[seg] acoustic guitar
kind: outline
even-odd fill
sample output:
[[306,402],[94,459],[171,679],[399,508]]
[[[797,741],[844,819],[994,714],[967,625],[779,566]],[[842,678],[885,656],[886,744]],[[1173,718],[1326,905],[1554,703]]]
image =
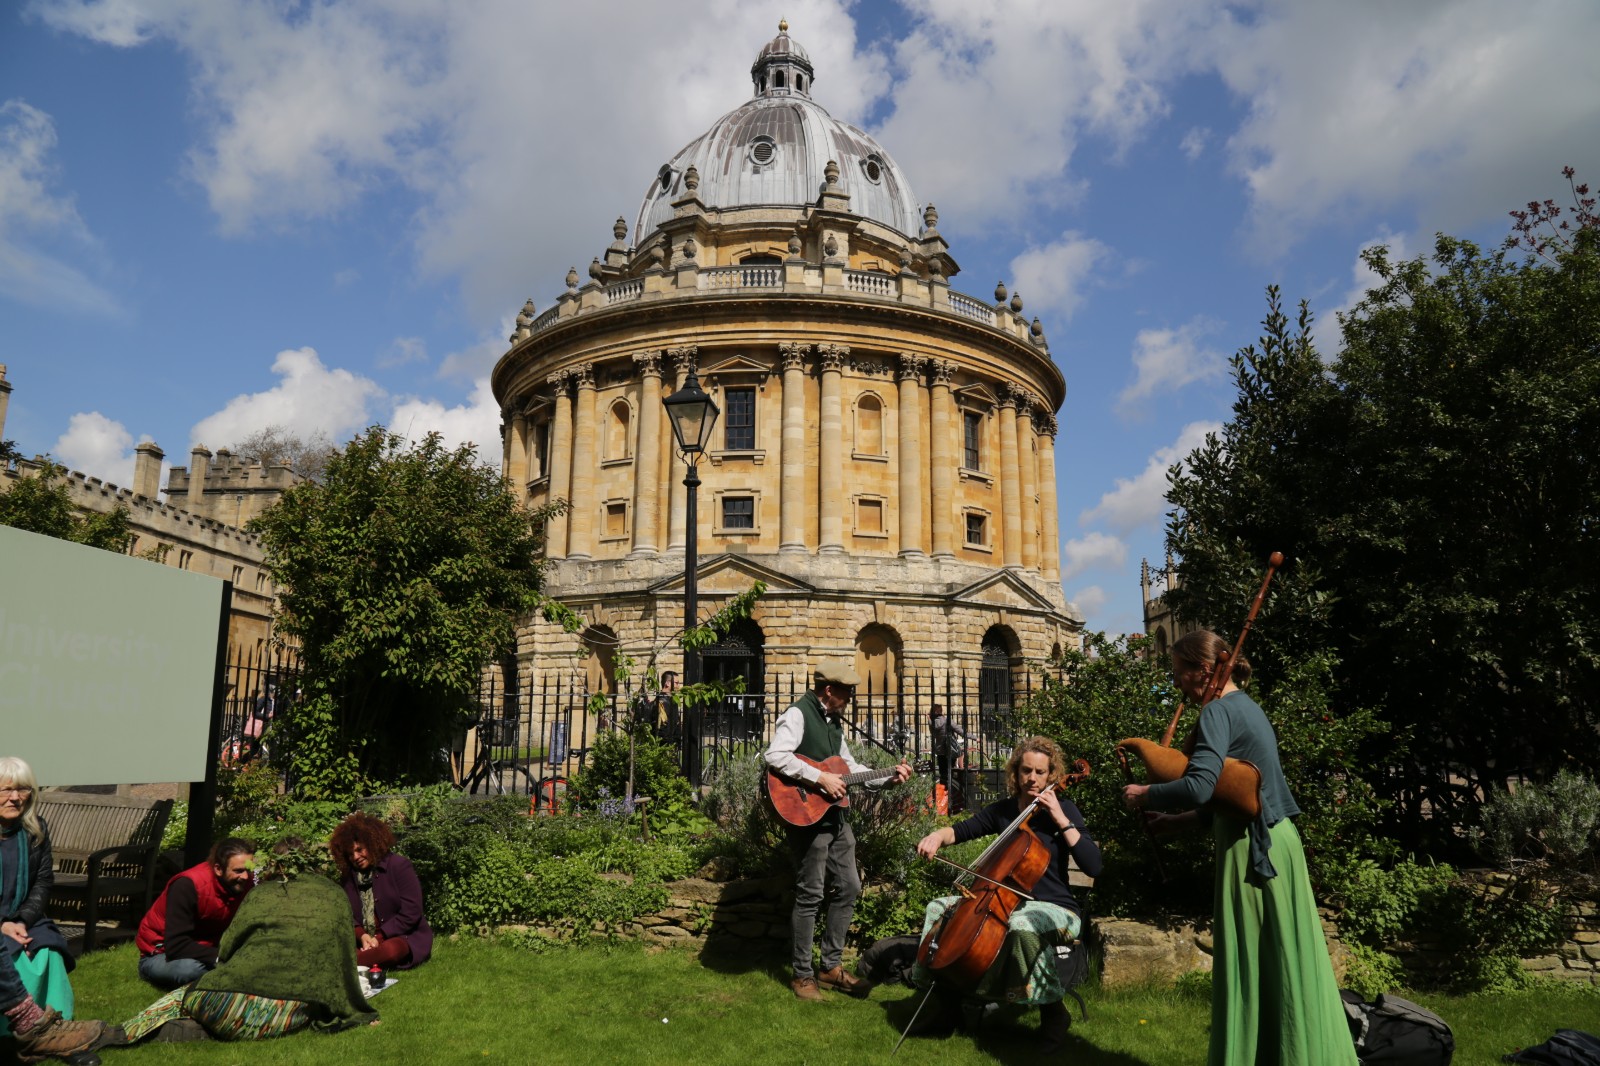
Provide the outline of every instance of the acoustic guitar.
[[[815,824],[832,808],[848,808],[850,804],[848,793],[835,801],[823,793],[817,785],[784,777],[769,767],[764,775],[763,790],[778,816],[789,825],[802,828]],[[842,757],[834,756],[818,761],[796,753],[796,757],[803,762],[824,772],[839,775],[846,787],[886,780],[894,775],[894,768],[851,772]],[[913,767],[917,773],[932,772],[932,760],[923,760]]]

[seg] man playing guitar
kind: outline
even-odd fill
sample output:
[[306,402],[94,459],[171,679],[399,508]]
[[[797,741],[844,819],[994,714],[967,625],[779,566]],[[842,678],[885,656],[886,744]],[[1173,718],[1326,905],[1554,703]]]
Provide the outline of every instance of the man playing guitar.
[[[792,988],[798,999],[821,1001],[820,986],[864,998],[870,991],[870,983],[845,972],[841,965],[843,944],[861,888],[855,857],[855,839],[843,809],[835,807],[810,826],[786,826],[787,839],[796,861],[795,901],[792,913],[793,969]],[[852,700],[859,679],[851,664],[828,660],[816,668],[814,689],[802,695],[779,717],[765,760],[769,768],[782,776],[809,785],[835,801],[846,796],[846,784],[842,776],[810,764],[838,756],[852,774],[870,770],[851,756],[839,718]],[[812,951],[817,912],[825,893],[825,877],[832,875],[835,893],[829,903],[821,944],[821,971],[815,970]],[[912,767],[902,761],[885,780],[898,784],[912,776]]]

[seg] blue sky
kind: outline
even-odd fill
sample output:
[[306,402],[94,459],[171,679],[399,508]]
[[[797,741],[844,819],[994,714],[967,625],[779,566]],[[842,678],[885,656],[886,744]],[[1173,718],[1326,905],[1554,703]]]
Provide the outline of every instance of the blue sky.
[[939,218],[962,270],[953,287],[986,298],[1001,279],[1039,315],[1069,386],[1058,441],[1064,588],[1095,630],[1139,630],[1139,559],[1162,559],[1165,470],[1229,415],[1228,355],[1256,338],[1268,283],[1314,306],[1324,351],[1336,350],[1335,315],[1360,295],[1359,249],[1378,240],[1415,255],[1441,230],[1497,244],[1511,207],[1565,193],[1562,165],[1600,179],[1600,7],[1589,0],[1237,4],[1184,0],[732,3],[344,0],[334,3],[233,0],[27,0],[0,8],[0,353],[14,388],[4,436],[114,483],[130,483],[134,444],[152,438],[181,466],[195,442],[219,449],[270,423],[341,440],[371,422],[477,442],[498,462],[497,413],[485,382],[525,298],[548,308],[566,272],[604,250],[618,214],[631,221],[659,164],[750,94],[748,66],[783,16],[816,65],[815,100],[876,134]]

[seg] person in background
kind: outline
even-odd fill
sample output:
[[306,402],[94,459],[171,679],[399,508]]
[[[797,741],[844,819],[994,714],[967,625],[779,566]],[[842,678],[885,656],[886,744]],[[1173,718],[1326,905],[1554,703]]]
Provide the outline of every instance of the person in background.
[[384,969],[408,969],[428,961],[434,934],[423,913],[423,891],[413,865],[404,856],[393,852],[394,833],[384,821],[359,811],[343,820],[330,837],[329,847],[341,875],[341,882],[348,899],[358,945],[357,962],[363,967],[377,966]]
[[262,748],[262,737],[277,712],[277,681],[269,679],[266,683],[265,690],[255,699],[251,714],[244,726],[245,747],[240,760],[246,763],[260,755]]
[[[1176,781],[1152,785],[1128,784],[1122,794],[1129,810],[1146,811],[1146,822],[1157,835],[1206,825],[1211,831],[1216,859],[1213,930],[1214,940],[1209,1066],[1244,1066],[1265,1061],[1290,1066],[1355,1066],[1357,1060],[1312,891],[1300,836],[1292,818],[1300,812],[1283,774],[1275,732],[1264,711],[1238,686],[1248,683],[1252,667],[1243,655],[1234,657],[1218,696],[1201,709],[1193,752],[1184,775]],[[1189,701],[1202,699],[1227,645],[1215,633],[1199,629],[1173,643],[1170,654],[1175,683]],[[1248,761],[1260,771],[1260,812],[1249,822],[1218,812],[1203,815],[1198,808],[1211,800],[1226,757]]]
[[141,955],[138,968],[141,977],[158,988],[171,989],[194,981],[216,965],[218,946],[240,904],[254,884],[254,844],[239,838],[226,838],[214,846],[208,859],[172,877],[139,925],[136,942]]

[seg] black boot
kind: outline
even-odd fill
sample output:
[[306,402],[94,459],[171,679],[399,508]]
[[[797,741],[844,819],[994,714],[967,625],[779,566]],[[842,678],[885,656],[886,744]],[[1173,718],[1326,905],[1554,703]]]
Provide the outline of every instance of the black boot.
[[1039,1030],[1040,1050],[1048,1056],[1061,1051],[1067,1042],[1072,1022],[1072,1015],[1061,1001],[1040,1005],[1040,1026]]
[[959,1026],[961,1017],[961,996],[936,986],[931,995],[927,996],[913,1022],[906,1031],[906,1036],[919,1037],[944,1038],[953,1034]]

